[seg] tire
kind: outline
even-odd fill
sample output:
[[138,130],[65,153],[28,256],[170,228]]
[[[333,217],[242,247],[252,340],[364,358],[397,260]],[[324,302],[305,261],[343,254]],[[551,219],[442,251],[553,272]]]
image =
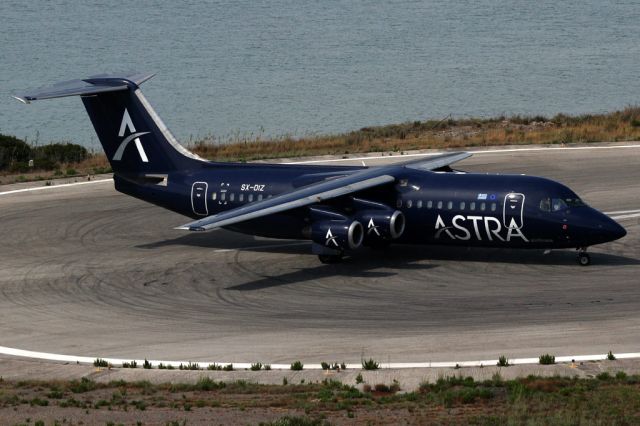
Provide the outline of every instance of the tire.
[[581,253],[578,257],[578,263],[582,266],[586,266],[590,265],[591,261],[589,254],[585,253]]

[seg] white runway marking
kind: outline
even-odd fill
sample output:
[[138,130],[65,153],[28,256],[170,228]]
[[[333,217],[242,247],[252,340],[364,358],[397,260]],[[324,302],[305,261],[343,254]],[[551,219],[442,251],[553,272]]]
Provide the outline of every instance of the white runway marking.
[[[466,150],[474,155],[479,154],[496,154],[514,152],[548,151],[559,150],[578,150],[601,149],[612,149],[635,148],[640,148],[640,144],[634,144],[630,145],[602,146],[561,147],[547,147],[525,148],[494,149],[488,150]],[[390,159],[426,156],[434,156],[447,152],[442,150],[441,152],[408,154],[404,155],[397,154],[384,156],[355,157],[349,158],[335,159],[315,160],[290,162],[282,163],[283,164],[306,164],[332,162],[357,161],[362,161],[380,159]],[[465,148],[460,148],[460,151],[465,151]]]
[[617,220],[621,220],[633,218],[640,217],[640,213],[636,213],[632,214],[620,215],[614,216],[610,216],[612,219]]
[[0,192],[0,196],[5,195],[25,192],[40,191],[40,190],[53,189],[68,187],[72,186],[92,184],[94,183],[113,182],[112,178],[104,179],[87,181],[70,183],[66,184],[60,184],[56,185],[35,187],[12,190]]
[[[32,351],[0,346],[0,354],[4,355],[58,362],[62,362],[86,364],[92,364],[97,358],[101,358],[116,367],[120,366],[125,362],[130,362],[132,359],[106,358],[95,356],[88,357],[84,356],[66,355]],[[397,369],[414,368],[453,368],[457,366],[464,367],[471,367],[494,366],[498,364],[498,359],[486,360],[449,362],[419,362],[397,363],[380,363],[381,368]],[[576,355],[560,356],[555,358],[557,363],[564,363],[584,361],[597,361],[607,359],[607,354],[597,354],[593,355]],[[210,365],[225,365],[232,364],[237,369],[247,369],[251,367],[251,363],[241,362],[202,362],[196,361],[202,369]],[[519,358],[517,359],[509,359],[509,364],[539,364],[539,358]],[[186,365],[191,361],[178,361],[148,360],[156,368],[160,363],[177,367],[181,364]],[[640,358],[640,353],[615,353],[616,359],[627,359]],[[290,370],[290,364],[271,364],[271,368],[275,370]],[[320,364],[305,364],[305,369],[317,370],[322,368]],[[362,367],[360,363],[345,364],[348,369],[361,369]],[[140,365],[144,364],[145,359],[134,360]]]

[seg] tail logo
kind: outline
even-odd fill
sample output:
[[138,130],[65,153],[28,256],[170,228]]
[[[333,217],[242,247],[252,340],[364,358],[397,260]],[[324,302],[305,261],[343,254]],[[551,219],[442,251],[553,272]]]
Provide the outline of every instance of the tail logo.
[[125,108],[123,117],[119,131],[118,136],[123,137],[127,128],[130,133],[120,144],[113,157],[113,161],[119,161],[121,160],[125,149],[129,143],[133,140],[143,163],[149,162],[148,158],[140,141],[139,137],[149,133],[150,132],[136,132],[136,130],[127,109]]

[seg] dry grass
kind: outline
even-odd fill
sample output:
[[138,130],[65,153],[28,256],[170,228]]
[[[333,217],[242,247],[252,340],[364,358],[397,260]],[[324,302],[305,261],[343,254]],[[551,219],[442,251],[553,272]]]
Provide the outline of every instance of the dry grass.
[[486,119],[473,119],[414,122],[366,128],[338,135],[317,136],[297,139],[286,137],[270,140],[243,140],[223,144],[210,137],[194,142],[189,148],[201,156],[212,160],[227,161],[247,161],[261,159],[318,155],[342,155],[354,153],[388,151],[402,151],[418,149],[437,149],[524,144],[581,143],[607,141],[640,140],[640,107],[628,107],[623,110],[605,114],[570,116],[560,114],[550,119],[542,116],[530,117],[515,116]]

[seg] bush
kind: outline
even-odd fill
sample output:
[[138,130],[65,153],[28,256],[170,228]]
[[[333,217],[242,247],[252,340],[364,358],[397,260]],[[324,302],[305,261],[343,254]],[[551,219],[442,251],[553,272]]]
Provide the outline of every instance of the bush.
[[304,365],[299,361],[295,361],[295,362],[291,364],[290,369],[295,371],[299,371],[303,370]]
[[68,176],[72,176],[77,175],[77,171],[73,168],[68,168],[66,171],[66,175]]
[[607,372],[602,372],[596,376],[597,379],[603,381],[607,381],[612,379],[612,376]]
[[330,369],[330,365],[329,364],[325,362],[321,362],[321,366],[322,370],[328,370]]
[[7,169],[14,163],[18,162],[23,163],[27,163],[31,156],[31,147],[24,141],[12,136],[0,134],[0,170]]
[[105,360],[100,358],[96,358],[98,359],[94,360],[93,365],[96,367],[108,367],[108,362]]
[[134,360],[130,362],[123,362],[122,364],[122,368],[137,368],[137,362]]
[[234,371],[233,364],[229,364],[225,365],[222,369],[224,371]]
[[250,367],[251,371],[257,371],[261,370],[263,366],[262,363],[258,362],[250,365],[252,366]]
[[152,364],[145,358],[143,365],[143,368],[146,369],[152,369]]
[[362,360],[362,368],[365,370],[375,370],[379,369],[379,363],[375,361],[371,358],[367,359],[369,360]]
[[510,365],[509,362],[509,360],[504,356],[500,356],[497,363],[497,366],[506,367]]
[[356,377],[355,379],[356,383],[356,384],[360,384],[364,382],[362,374],[359,373]]
[[221,371],[222,370],[222,366],[215,363],[214,364],[210,364],[207,366],[207,370]]
[[548,365],[555,364],[555,356],[548,354],[544,354],[539,357],[539,364],[544,365]]
[[607,355],[607,360],[616,360],[616,358],[614,354],[613,355],[612,351],[609,351]]

